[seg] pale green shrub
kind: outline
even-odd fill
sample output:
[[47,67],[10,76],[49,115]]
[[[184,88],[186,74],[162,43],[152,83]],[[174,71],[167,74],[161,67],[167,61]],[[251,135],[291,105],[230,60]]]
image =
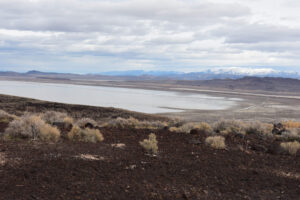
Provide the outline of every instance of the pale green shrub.
[[295,155],[300,148],[300,143],[297,141],[293,141],[295,142],[284,142],[280,144],[280,147],[285,151],[292,155]]
[[148,139],[144,139],[144,140],[140,142],[140,144],[146,151],[150,153],[157,154],[158,150],[158,143],[156,137],[157,136],[153,133],[150,134]]
[[200,130],[198,131],[205,134],[210,133],[213,131],[213,130],[209,124],[205,122],[201,122],[199,123],[186,123],[181,126],[177,127],[171,127],[168,129],[172,132],[185,133],[190,133],[191,130],[195,129]]
[[214,131],[217,132],[221,133],[222,135],[233,134],[245,134],[246,132],[247,125],[243,122],[238,120],[220,120],[214,124]]
[[225,142],[225,138],[222,136],[210,136],[206,138],[205,143],[211,147],[217,149],[225,149],[226,147]]
[[290,128],[288,129],[284,132],[282,133],[281,137],[293,140],[300,140],[300,129],[298,128]]
[[0,122],[3,122],[8,123],[14,119],[18,118],[17,117],[17,116],[10,114],[3,110],[0,110]]
[[118,117],[118,118],[110,120],[108,123],[108,126],[116,128],[134,128],[138,125],[139,121],[136,119],[132,117],[126,119],[124,118]]
[[34,115],[26,114],[20,118],[15,120],[10,123],[8,128],[5,130],[4,137],[7,139],[31,139],[35,140],[52,141],[54,142],[59,140],[60,136],[60,133],[58,129],[47,124],[38,116]]
[[70,140],[76,141],[87,142],[91,142],[95,143],[98,142],[102,142],[104,139],[103,135],[102,135],[98,129],[90,129],[88,128],[82,129],[78,126],[73,126],[72,130],[67,135]]
[[119,118],[111,120],[106,124],[107,126],[117,128],[126,128],[145,129],[161,129],[167,126],[168,126],[168,124],[167,122],[155,121],[140,121],[132,117],[126,119],[124,118],[120,118],[119,116]]
[[195,128],[194,127],[197,125],[194,123],[186,123],[181,126],[179,127],[170,127],[170,129],[168,129],[172,132],[183,133],[190,133],[191,130]]
[[273,130],[273,126],[272,124],[264,123],[256,121],[255,122],[251,122],[247,125],[247,129],[246,132],[249,133],[256,134],[269,137],[273,137],[272,130]]
[[53,111],[48,111],[44,113],[41,116],[42,119],[46,122],[50,124],[56,123],[59,122],[67,122],[72,124],[74,120],[65,113]]
[[195,129],[197,129],[200,133],[207,134],[213,132],[213,130],[211,126],[207,123],[206,122],[202,122],[200,123],[195,125],[194,128]]

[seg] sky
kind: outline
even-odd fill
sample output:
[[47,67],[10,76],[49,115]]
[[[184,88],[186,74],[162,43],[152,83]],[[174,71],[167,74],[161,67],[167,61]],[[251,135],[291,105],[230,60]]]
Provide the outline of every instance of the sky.
[[100,0],[0,0],[0,71],[8,70],[21,72],[31,70],[82,73],[95,73],[107,71],[140,70],[180,71],[187,72],[218,68],[271,68],[279,70],[300,72],[300,0],[108,0],[104,1]]

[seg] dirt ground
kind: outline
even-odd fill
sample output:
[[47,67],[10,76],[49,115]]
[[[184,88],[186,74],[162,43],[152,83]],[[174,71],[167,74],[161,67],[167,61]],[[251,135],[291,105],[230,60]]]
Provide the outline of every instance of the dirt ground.
[[[229,135],[226,139],[227,150],[214,150],[204,144],[205,135],[188,135],[180,133],[173,133],[166,130],[155,131],[158,140],[159,152],[157,156],[151,156],[146,153],[139,144],[140,140],[146,139],[151,130],[115,129],[101,129],[105,139],[102,143],[95,144],[87,143],[77,143],[65,141],[54,144],[47,144],[36,142],[17,141],[13,142],[0,142],[0,199],[149,199],[299,199],[300,189],[300,155],[292,156],[278,152],[276,147],[277,143],[261,139],[254,135],[249,135],[244,138]],[[123,148],[115,147],[111,144],[121,144],[126,144]]]
[[[206,136],[202,134],[195,135],[171,132],[167,130],[148,130],[101,128],[100,130],[105,138],[102,143],[85,143],[65,141],[48,144],[35,141],[0,141],[0,199],[42,199],[173,199],[299,199],[300,189],[300,152],[294,156],[288,155],[281,151],[279,147],[280,141],[265,138],[252,134],[242,137],[238,135],[226,135],[226,150],[216,150],[207,146],[204,141]],[[54,110],[66,112],[75,118],[90,117],[96,120],[106,120],[110,118],[134,116],[139,119],[156,120],[164,117],[131,112],[112,108],[105,108],[60,104],[8,96],[0,95],[0,109],[20,115],[25,111],[36,112],[43,112],[47,110]],[[159,152],[157,156],[148,155],[138,143],[147,137],[152,131],[157,135]],[[204,119],[216,119],[223,113],[202,113]],[[256,115],[265,116],[258,106],[247,116]],[[0,132],[4,131],[7,126],[6,122],[0,122]],[[269,99],[266,105],[277,105],[278,101]],[[286,113],[279,113],[283,116],[291,116],[291,110]],[[297,104],[296,100],[292,99],[287,105]],[[283,105],[272,108],[274,113]],[[114,144],[125,144],[120,148]],[[294,117],[298,115],[295,110]],[[263,102],[258,100],[254,102]]]

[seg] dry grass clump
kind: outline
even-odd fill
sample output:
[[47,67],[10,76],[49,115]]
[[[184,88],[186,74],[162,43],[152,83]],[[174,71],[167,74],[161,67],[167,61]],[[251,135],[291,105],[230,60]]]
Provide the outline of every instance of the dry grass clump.
[[3,110],[0,110],[0,122],[3,122],[8,123],[14,119],[18,118],[14,115],[12,115]]
[[64,118],[63,121],[65,123],[69,124],[73,124],[74,123],[74,119],[72,117],[68,116]]
[[172,132],[183,133],[190,133],[191,130],[195,128],[197,124],[195,123],[186,123],[181,126],[177,127],[171,127],[168,129]]
[[248,133],[257,134],[269,137],[273,137],[272,130],[273,130],[273,126],[272,124],[264,123],[256,121],[254,122],[252,122],[247,125],[248,126],[246,132]]
[[110,120],[108,123],[108,126],[116,128],[137,128],[135,127],[139,124],[139,120],[136,119],[132,117],[126,119],[124,118],[118,117],[118,118]]
[[300,148],[300,143],[297,141],[293,141],[295,142],[284,142],[280,144],[280,147],[285,151],[292,155],[296,155],[297,152]]
[[300,128],[300,122],[293,121],[289,120],[291,121],[285,121],[282,123],[285,128],[287,129],[296,128]]
[[48,141],[52,141],[55,142],[59,140],[60,136],[60,132],[57,128],[45,123],[44,125],[40,127],[39,134],[39,139],[46,142]]
[[214,131],[223,135],[234,134],[246,134],[246,129],[247,125],[243,122],[238,120],[220,120],[214,124]]
[[73,124],[74,120],[65,113],[53,111],[48,111],[44,113],[41,116],[41,117],[45,122],[49,124],[58,123],[63,123],[61,122]]
[[158,150],[158,145],[157,145],[158,143],[156,137],[157,136],[153,133],[150,134],[148,139],[144,139],[143,141],[139,142],[142,147],[148,152],[153,154],[157,154]]
[[135,128],[142,129],[161,129],[168,126],[168,123],[167,122],[155,121],[140,121],[137,127]]
[[88,128],[82,129],[78,126],[73,126],[72,130],[68,133],[68,139],[75,141],[87,142],[91,142],[94,143],[103,141],[104,139],[103,135],[102,135],[98,129],[92,129]]
[[207,123],[206,122],[202,122],[200,123],[195,125],[194,128],[195,129],[197,129],[200,133],[207,134],[212,132],[213,130],[211,126]]
[[118,117],[117,119],[110,120],[107,124],[107,126],[117,128],[126,128],[145,129],[160,129],[165,127],[168,126],[168,123],[159,121],[140,121],[132,117],[126,118],[128,119]]
[[211,147],[217,149],[225,149],[226,145],[225,144],[225,138],[222,136],[210,136],[206,138],[205,143]]
[[281,136],[281,137],[289,139],[298,140],[300,140],[300,129],[298,128],[288,128],[290,129],[285,129],[287,130],[283,132]]
[[171,127],[168,129],[172,132],[183,133],[189,133],[191,129],[192,130],[194,126],[194,123],[187,123],[185,124],[181,125],[183,126],[175,127]]
[[98,123],[94,120],[90,118],[83,118],[79,119],[76,123],[79,127],[84,127],[88,124],[91,124],[94,128],[97,124]]
[[35,115],[26,114],[23,116],[15,120],[10,123],[8,128],[5,130],[4,137],[6,139],[29,139],[46,141],[50,141],[54,142],[58,141],[60,137],[60,133],[58,129],[57,128],[45,123],[40,117]]
[[190,130],[196,129],[201,133],[207,134],[212,132],[213,130],[209,124],[205,122],[202,122],[198,123],[186,123],[178,127],[170,127],[170,129],[168,129],[172,132],[185,133],[189,133],[192,131]]

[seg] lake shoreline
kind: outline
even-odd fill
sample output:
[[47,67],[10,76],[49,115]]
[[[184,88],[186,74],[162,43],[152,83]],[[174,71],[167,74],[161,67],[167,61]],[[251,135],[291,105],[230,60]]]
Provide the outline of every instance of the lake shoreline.
[[105,107],[112,107],[152,114],[185,112],[191,110],[227,110],[240,104],[241,99],[224,97],[218,97],[210,95],[191,92],[171,91],[128,88],[120,87],[95,86],[71,84],[49,83],[41,83],[17,81],[0,81],[0,94],[13,95],[28,98],[32,98],[47,101],[81,105],[87,105]]
[[[186,121],[200,121],[213,122],[221,118],[228,119],[236,119],[244,121],[256,121],[254,120],[270,123],[287,120],[291,120],[300,121],[300,100],[292,98],[276,98],[264,95],[260,96],[253,95],[233,94],[228,93],[224,92],[225,93],[214,93],[213,96],[219,96],[229,98],[241,98],[244,100],[234,107],[226,110],[217,111],[205,110],[186,110],[185,112],[167,113],[161,113],[158,115],[170,118],[180,118]],[[136,83],[131,83],[132,86],[128,88],[133,88],[149,90],[162,90],[167,91],[172,87],[174,92],[174,87],[162,85],[159,86],[146,83],[144,84],[148,86],[140,85],[136,85]],[[103,84],[98,86],[113,87],[120,87],[124,88],[123,82],[111,82],[103,81]],[[18,80],[18,78],[10,78],[0,77],[0,80]],[[80,81],[76,83],[72,82],[64,82],[64,84],[70,84],[81,85]],[[40,83],[38,80],[27,79],[28,82]],[[195,91],[192,93],[209,94],[213,94],[208,92],[199,92]],[[190,94],[192,91],[180,91],[182,92],[186,92]],[[42,82],[49,83],[54,83],[52,81]],[[95,83],[93,86],[97,86]],[[189,88],[195,88],[194,86]],[[23,79],[20,81],[24,81]],[[61,83],[61,81],[57,81]]]

